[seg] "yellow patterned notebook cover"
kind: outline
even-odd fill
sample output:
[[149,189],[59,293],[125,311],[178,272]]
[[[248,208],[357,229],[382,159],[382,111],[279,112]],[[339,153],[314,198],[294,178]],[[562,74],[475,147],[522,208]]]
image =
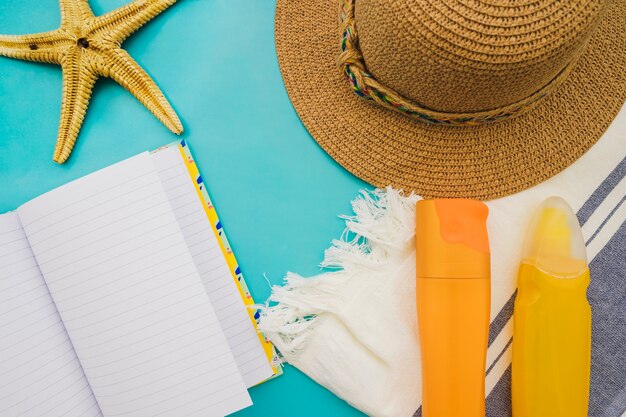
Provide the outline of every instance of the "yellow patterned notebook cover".
[[[165,148],[177,147],[181,154],[195,188],[202,203],[213,230],[216,236],[225,259],[244,303],[248,309],[249,316],[256,330],[257,327],[258,312],[251,308],[255,303],[251,295],[235,256],[232,250],[225,232],[222,226],[215,208],[205,186],[197,166],[185,141],[183,140],[179,142],[174,142],[158,149],[152,152]],[[268,341],[259,333],[258,335],[265,352],[274,372],[274,376],[269,379],[271,379],[283,373],[280,361],[272,344]]]

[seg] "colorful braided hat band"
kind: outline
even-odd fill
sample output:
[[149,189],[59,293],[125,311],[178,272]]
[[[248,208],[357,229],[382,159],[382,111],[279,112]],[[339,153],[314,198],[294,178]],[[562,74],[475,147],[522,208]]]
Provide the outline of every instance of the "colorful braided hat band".
[[339,0],[340,28],[342,34],[341,47],[342,51],[338,58],[338,63],[355,93],[360,97],[371,100],[385,107],[422,121],[433,124],[458,125],[475,125],[503,120],[523,113],[531,109],[548,96],[567,78],[581,53],[575,54],[570,62],[547,84],[529,96],[512,104],[493,109],[481,111],[464,113],[452,113],[433,110],[418,104],[382,84],[367,70],[362,53],[359,48],[359,40],[356,28],[354,6],[356,0]]

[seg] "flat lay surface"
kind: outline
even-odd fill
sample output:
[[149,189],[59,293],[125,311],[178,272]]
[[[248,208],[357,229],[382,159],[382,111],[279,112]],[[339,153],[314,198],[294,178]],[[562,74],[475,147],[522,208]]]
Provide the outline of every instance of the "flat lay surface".
[[[545,386],[530,378],[545,400],[528,417],[626,417],[626,263],[626,121],[624,63],[624,0],[607,1],[611,8],[590,46],[565,83],[527,114],[528,130],[507,130],[524,116],[471,127],[429,126],[376,106],[413,96],[378,70],[368,50],[367,18],[359,21],[360,35],[346,28],[345,46],[359,39],[383,104],[361,101],[350,89],[363,92],[362,68],[344,68],[349,84],[337,69],[338,38],[334,8],[294,0],[253,0],[133,0],[74,0],[45,0],[0,1],[0,55],[23,54],[62,66],[0,58],[0,306],[7,313],[0,323],[0,392],[2,415],[65,415],[74,402],[101,415],[228,414],[240,416],[362,416],[358,409],[372,416],[428,416],[435,404],[456,406],[441,413],[449,417],[467,417],[471,402],[477,416],[504,417],[535,401],[519,395],[521,369],[545,377]],[[402,185],[385,175],[380,181],[349,164],[360,157],[366,170],[399,173],[428,187],[444,183],[447,197],[459,195],[451,179],[478,193],[480,184],[521,190],[512,170],[542,172],[540,184],[511,195],[477,193],[488,206],[488,243],[467,220],[468,211],[435,202],[438,221],[427,222],[414,194],[407,196],[391,187],[367,193],[372,187],[352,174],[378,185]],[[452,350],[433,348],[446,326],[437,310],[462,311],[456,287],[421,283],[416,277],[471,277],[451,270],[422,275],[449,254],[457,261],[480,267],[480,277],[487,277],[468,302],[480,301],[481,315],[470,321],[489,333],[472,342],[446,343]],[[538,222],[547,232],[532,243],[551,242],[540,251],[522,249],[525,233],[538,206],[550,196],[561,197],[568,214],[548,229],[547,211]],[[263,349],[243,304],[251,304],[250,291],[259,304],[272,299],[273,305],[257,310],[258,327],[290,363],[281,377],[253,386],[270,374],[271,349]],[[552,284],[566,274],[569,280],[550,298],[552,287],[540,286],[543,304],[523,309],[526,278]],[[474,152],[492,145],[493,155],[515,154],[511,163],[495,166],[479,183],[470,179],[489,164]],[[137,8],[170,7],[120,27],[86,11],[86,1],[97,16],[122,8],[117,16],[132,20]],[[412,55],[386,48],[401,31],[386,30],[380,45],[392,55],[381,62],[405,75],[394,59],[410,63]],[[68,116],[72,120],[67,145],[83,125],[67,164],[54,149],[59,130],[66,133]],[[452,154],[468,158],[461,168],[449,158],[450,172],[438,170],[435,161],[452,153],[432,148],[437,142],[454,148]],[[83,76],[90,88],[93,72],[111,77],[97,80],[87,110],[79,87],[68,81]],[[127,60],[106,63],[95,55],[122,53],[115,36],[146,23],[121,45]],[[528,7],[602,4],[605,0],[538,0]],[[397,109],[423,118],[421,92]],[[178,137],[163,115],[171,103],[185,131]],[[454,100],[476,99],[453,87],[448,98],[433,84],[436,97]],[[459,324],[471,315],[455,314],[445,338],[471,324]],[[472,383],[454,383],[469,362],[474,363]],[[568,287],[578,303],[554,309]],[[361,1],[361,12],[371,5],[372,17],[389,1]],[[424,0],[398,0],[390,9],[431,4]],[[564,256],[575,229],[580,256]],[[349,25],[352,0],[340,0],[342,20]],[[465,131],[494,131],[471,145]],[[536,358],[520,354],[519,341],[535,339],[529,345]],[[432,400],[433,382],[442,374],[441,400]],[[443,80],[437,67],[432,75],[411,75],[411,79]],[[436,304],[425,303],[427,287],[441,296]],[[416,48],[433,39],[418,35],[410,38]],[[551,359],[562,344],[561,372]],[[572,157],[563,171],[556,157],[566,153]],[[135,89],[149,89],[156,109]],[[520,86],[542,71],[529,70],[527,77],[518,76]],[[77,26],[66,25],[71,3]],[[471,401],[453,393],[462,384]],[[443,109],[442,120],[464,109]],[[360,51],[346,47],[340,61]],[[499,4],[514,14],[520,11],[503,0]],[[149,272],[165,264],[164,278]],[[477,353],[474,362],[456,347]],[[66,382],[77,390],[57,394]],[[348,123],[361,110],[363,123]],[[440,194],[413,187],[428,198]],[[40,37],[10,37],[41,32],[49,33]],[[485,2],[459,1],[471,8]],[[453,116],[459,123],[481,121]],[[52,368],[74,373],[68,379]],[[574,394],[580,401],[560,404]],[[402,135],[408,149],[395,142]],[[499,115],[509,106],[492,108]],[[130,360],[147,351],[139,363]],[[72,360],[56,360],[69,352]]]
[[[330,241],[341,233],[344,225],[335,215],[350,212],[349,202],[365,184],[349,174],[332,161],[310,137],[300,122],[285,93],[275,55],[273,37],[274,2],[245,0],[181,0],[124,42],[124,47],[157,83],[181,118],[185,131],[182,136],[189,144],[223,223],[253,295],[257,301],[264,301],[271,291],[264,276],[272,283],[279,284],[287,270],[312,275]],[[0,66],[0,212],[8,211],[45,192],[72,180],[136,154],[171,142],[177,139],[129,93],[111,80],[103,79],[96,84],[85,122],[72,155],[65,165],[57,165],[52,160],[60,114],[61,72],[57,66],[1,58]],[[250,393],[255,405],[237,414],[241,416],[313,416],[326,414],[348,416],[361,414],[293,368],[288,366],[284,376],[252,389]],[[24,0],[0,3],[0,33],[21,34],[52,30],[59,26],[58,0]],[[125,4],[126,0],[90,0],[95,14],[101,14]]]

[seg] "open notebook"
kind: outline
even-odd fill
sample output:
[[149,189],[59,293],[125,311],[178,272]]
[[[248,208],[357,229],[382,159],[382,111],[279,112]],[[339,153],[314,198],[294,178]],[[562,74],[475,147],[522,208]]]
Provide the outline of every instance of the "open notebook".
[[252,303],[230,251],[218,223],[211,223],[214,209],[206,197],[194,163],[183,144],[138,155],[53,190],[0,217],[0,416],[102,416],[107,417],[224,416],[252,404],[246,388],[259,383],[275,374],[271,359],[271,347],[260,338],[246,305]]

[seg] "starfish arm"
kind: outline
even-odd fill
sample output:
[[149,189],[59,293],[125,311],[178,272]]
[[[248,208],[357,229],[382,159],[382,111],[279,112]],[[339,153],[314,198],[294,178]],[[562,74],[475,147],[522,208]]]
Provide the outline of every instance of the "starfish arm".
[[176,134],[181,134],[184,129],[177,115],[159,88],[151,78],[127,52],[122,49],[114,49],[103,52],[105,60],[111,63],[110,67],[100,75],[108,76],[117,82],[130,92],[166,126],[170,130]]
[[72,41],[59,29],[54,31],[29,35],[0,35],[0,56],[10,57],[17,59],[40,62],[59,64],[62,58]]
[[61,16],[61,27],[74,35],[80,35],[78,29],[89,19],[94,17],[93,13],[88,3],[88,0],[59,0]]
[[101,16],[96,17],[90,25],[89,35],[112,43],[119,47],[123,41],[142,26],[149,21],[176,2],[176,0],[135,0],[135,1]]
[[66,162],[73,148],[87,110],[93,87],[97,78],[90,61],[90,54],[92,59],[97,59],[96,55],[77,47],[71,47],[62,63],[63,75],[63,86],[60,123],[56,147],[54,151],[53,160],[58,163]]

